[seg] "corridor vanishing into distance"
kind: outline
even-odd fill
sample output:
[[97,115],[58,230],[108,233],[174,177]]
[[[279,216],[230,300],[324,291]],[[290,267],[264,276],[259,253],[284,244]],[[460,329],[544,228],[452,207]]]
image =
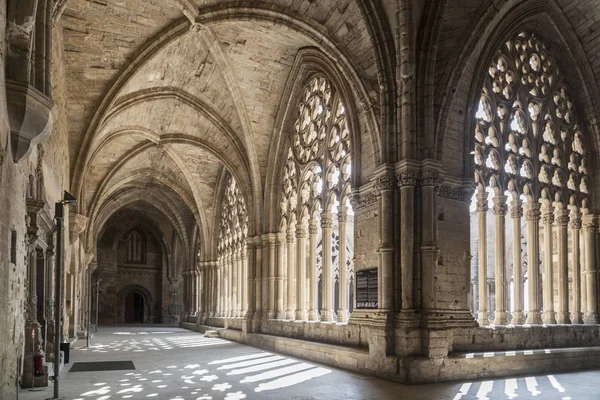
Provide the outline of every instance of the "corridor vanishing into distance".
[[[0,0],[0,157],[0,400],[44,396],[53,387],[68,399],[329,399],[576,399],[600,396],[600,222],[600,0]],[[58,371],[71,345],[71,362]],[[63,386],[53,384],[54,373],[64,377]],[[89,348],[83,344],[100,327]]]
[[[269,352],[218,338],[206,338],[201,334],[181,329],[161,326],[142,327],[125,325],[120,327],[102,328],[94,337],[90,348],[77,342],[71,352],[71,360],[62,373],[61,392],[67,400],[118,400],[122,399],[191,400],[291,399],[344,400],[375,400],[398,399],[423,400],[510,399],[537,398],[547,400],[577,400],[596,399],[600,389],[600,383],[595,372],[584,372],[468,382],[424,385],[403,385],[302,360],[274,352]],[[74,363],[92,361],[133,361],[136,370],[88,372],[67,372]],[[48,398],[52,386],[41,392],[21,391],[19,400],[40,400]]]

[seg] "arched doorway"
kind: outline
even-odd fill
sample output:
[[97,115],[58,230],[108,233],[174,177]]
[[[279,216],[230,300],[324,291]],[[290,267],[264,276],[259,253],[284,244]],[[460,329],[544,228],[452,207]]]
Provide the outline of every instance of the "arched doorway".
[[128,294],[125,300],[125,323],[144,323],[144,298],[139,292],[133,292]]

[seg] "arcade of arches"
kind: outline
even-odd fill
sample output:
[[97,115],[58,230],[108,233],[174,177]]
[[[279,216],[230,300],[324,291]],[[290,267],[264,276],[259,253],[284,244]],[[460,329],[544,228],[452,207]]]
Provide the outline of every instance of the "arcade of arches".
[[[52,362],[55,330],[54,299],[56,258],[62,255],[62,332],[65,339],[84,338],[93,324],[176,324],[196,331],[216,330],[221,337],[409,384],[600,366],[599,232],[600,60],[596,55],[600,40],[600,4],[592,0],[431,0],[427,1],[305,0],[235,1],[191,0],[0,0],[0,36],[7,46],[1,53],[0,130],[0,318],[1,398],[12,398],[17,388],[46,385],[49,376],[33,376],[35,355],[43,350]],[[58,250],[54,206],[65,189],[79,200],[66,208],[63,248]]]

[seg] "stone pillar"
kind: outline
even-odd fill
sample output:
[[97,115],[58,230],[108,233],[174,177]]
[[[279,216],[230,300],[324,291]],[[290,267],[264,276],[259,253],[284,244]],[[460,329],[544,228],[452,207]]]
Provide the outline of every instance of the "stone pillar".
[[234,318],[239,316],[239,310],[238,306],[239,302],[238,296],[239,298],[239,267],[238,269],[240,258],[240,246],[238,241],[233,248],[233,253],[231,259],[231,317]]
[[597,324],[600,322],[597,311],[597,267],[595,261],[595,248],[594,237],[596,229],[593,218],[594,217],[588,214],[584,218],[583,227],[585,244],[586,258],[586,286],[587,304],[584,319],[584,324]]
[[287,297],[288,301],[288,307],[286,315],[286,319],[293,320],[295,317],[296,295],[296,272],[295,265],[296,257],[294,249],[295,249],[295,236],[294,234],[295,230],[293,225],[289,225],[286,236],[287,250],[287,266],[288,270],[287,275],[288,276],[287,283],[287,287],[288,293]]
[[543,218],[544,234],[543,265],[543,307],[544,311],[542,317],[544,324],[556,324],[554,308],[553,277],[553,226],[554,220],[553,207],[549,205],[545,207]]
[[[393,271],[394,267],[394,225],[393,221],[394,213],[394,188],[396,184],[394,177],[384,176],[376,180],[375,187],[379,195],[379,230],[380,244],[378,249],[379,257],[378,284],[378,307],[380,313],[388,314],[392,312],[394,301],[394,288],[393,283],[394,275]],[[325,237],[325,231],[322,236]],[[325,243],[323,247],[325,250]]]
[[346,235],[347,222],[348,218],[346,206],[340,206],[338,214],[339,238],[339,252],[338,256],[339,276],[339,308],[337,314],[338,322],[347,322],[349,317],[348,308],[348,289],[347,266]]
[[439,252],[437,240],[438,229],[437,226],[437,193],[440,181],[439,173],[434,171],[423,171],[421,178],[421,218],[422,222],[421,235],[422,271],[422,289],[423,309],[428,311],[437,309],[436,298],[436,280],[435,273],[437,266]]
[[572,279],[573,300],[571,316],[571,322],[574,324],[579,324],[583,323],[581,308],[582,295],[581,290],[581,275],[580,252],[580,241],[581,219],[581,215],[576,206],[571,207],[569,228],[571,232],[572,244],[572,249],[571,253],[572,257],[572,266],[573,270]]
[[332,238],[333,222],[331,213],[322,213],[321,217],[322,237],[322,266],[323,274],[322,276],[323,282],[322,286],[323,290],[323,297],[321,315],[321,321],[326,322],[335,321],[336,317],[333,309],[334,307],[333,297],[334,287],[333,273],[332,256]]
[[569,210],[564,208],[558,208],[563,206],[558,204],[555,210],[555,227],[557,235],[558,269],[558,298],[556,318],[558,324],[571,324],[568,303],[569,303],[568,280],[568,236]]
[[222,317],[222,279],[223,281],[222,274],[222,264],[223,262],[222,257],[222,253],[218,258],[218,260],[216,268],[215,281],[217,301],[215,315],[217,317]]
[[255,285],[255,318],[260,319],[262,318],[263,311],[262,304],[262,297],[263,293],[262,288],[262,240],[260,236],[256,236],[255,243],[255,277],[254,281]]
[[487,194],[484,190],[480,189],[477,195],[478,234],[478,280],[479,300],[478,321],[479,325],[489,325],[488,306],[487,275],[487,215],[488,207]]
[[506,259],[505,261],[506,245],[505,218],[507,211],[506,200],[506,196],[502,195],[496,195],[494,199],[494,206],[493,210],[495,218],[496,233],[495,238],[495,285],[496,305],[494,315],[494,325],[504,325],[508,324],[506,309],[505,292],[506,294]]
[[247,263],[247,268],[248,272],[247,279],[247,290],[248,288],[247,297],[248,303],[247,314],[247,318],[252,319],[254,314],[256,305],[255,294],[255,272],[256,266],[255,262],[256,256],[256,247],[254,238],[248,238],[247,241],[248,256]]
[[248,265],[247,242],[243,241],[241,246],[240,253],[240,260],[241,270],[240,277],[241,281],[239,283],[241,290],[241,308],[240,317],[245,318],[247,317],[249,301],[248,300]]
[[522,261],[521,254],[522,250],[521,245],[521,219],[523,215],[522,205],[519,199],[512,202],[511,212],[511,216],[513,224],[513,254],[514,298],[514,304],[513,317],[511,323],[514,325],[521,325],[524,323],[523,314],[523,282]]
[[296,297],[296,307],[295,320],[307,320],[306,299],[306,228],[302,223],[298,223],[296,227],[296,242],[297,246],[296,257],[297,280]]
[[243,276],[242,247],[243,245],[240,239],[237,250],[237,264],[236,268],[237,280],[237,288],[236,317],[238,318],[242,318],[244,314],[242,313],[243,305],[243,284],[244,280]]
[[285,236],[284,234],[279,234],[276,236],[277,254],[277,300],[276,304],[277,312],[277,319],[285,319],[285,314],[286,310],[284,307],[284,277],[286,267],[285,262],[285,257],[284,250],[286,245]]
[[539,290],[540,286],[539,277],[539,222],[541,217],[540,204],[536,202],[529,202],[526,206],[527,234],[528,274],[528,283],[529,311],[528,309],[526,324],[541,324],[542,322],[540,311],[539,296]]
[[413,280],[414,258],[414,217],[415,213],[414,204],[414,188],[416,184],[416,174],[412,171],[404,171],[398,177],[398,182],[400,190],[400,205],[401,209],[400,218],[400,257],[402,300],[401,304],[402,310],[411,310],[414,308],[413,295]]
[[232,315],[231,311],[232,309],[232,301],[231,303],[232,295],[232,265],[233,253],[231,243],[228,247],[226,255],[226,261],[224,273],[225,275],[225,317],[230,318]]
[[268,270],[268,306],[267,319],[274,319],[276,316],[276,309],[275,311],[276,299],[275,289],[276,277],[275,275],[276,271],[276,256],[275,252],[276,248],[276,238],[275,234],[269,234],[267,239],[269,255]]
[[197,309],[198,301],[198,273],[197,266],[193,266],[193,268],[190,272],[190,278],[189,276],[191,292],[190,300],[191,298],[190,305],[190,316],[196,316],[198,312],[198,307]]
[[585,231],[582,229],[580,229],[580,241],[581,249],[580,258],[581,280],[581,304],[582,320],[587,312],[587,251],[585,246],[586,242],[585,237]]
[[[318,284],[317,261],[317,245],[318,223],[318,219],[311,219],[309,222],[309,257],[308,268],[309,304],[308,321],[316,321],[319,319],[318,302]],[[323,294],[326,288],[323,285]],[[324,260],[324,253],[323,258]]]

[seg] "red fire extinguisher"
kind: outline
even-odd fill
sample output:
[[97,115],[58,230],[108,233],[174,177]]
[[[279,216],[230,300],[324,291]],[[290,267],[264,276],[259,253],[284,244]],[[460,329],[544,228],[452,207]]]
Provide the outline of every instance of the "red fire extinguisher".
[[44,354],[42,350],[39,350],[38,354],[35,355],[35,376],[43,376],[45,372],[44,367]]

